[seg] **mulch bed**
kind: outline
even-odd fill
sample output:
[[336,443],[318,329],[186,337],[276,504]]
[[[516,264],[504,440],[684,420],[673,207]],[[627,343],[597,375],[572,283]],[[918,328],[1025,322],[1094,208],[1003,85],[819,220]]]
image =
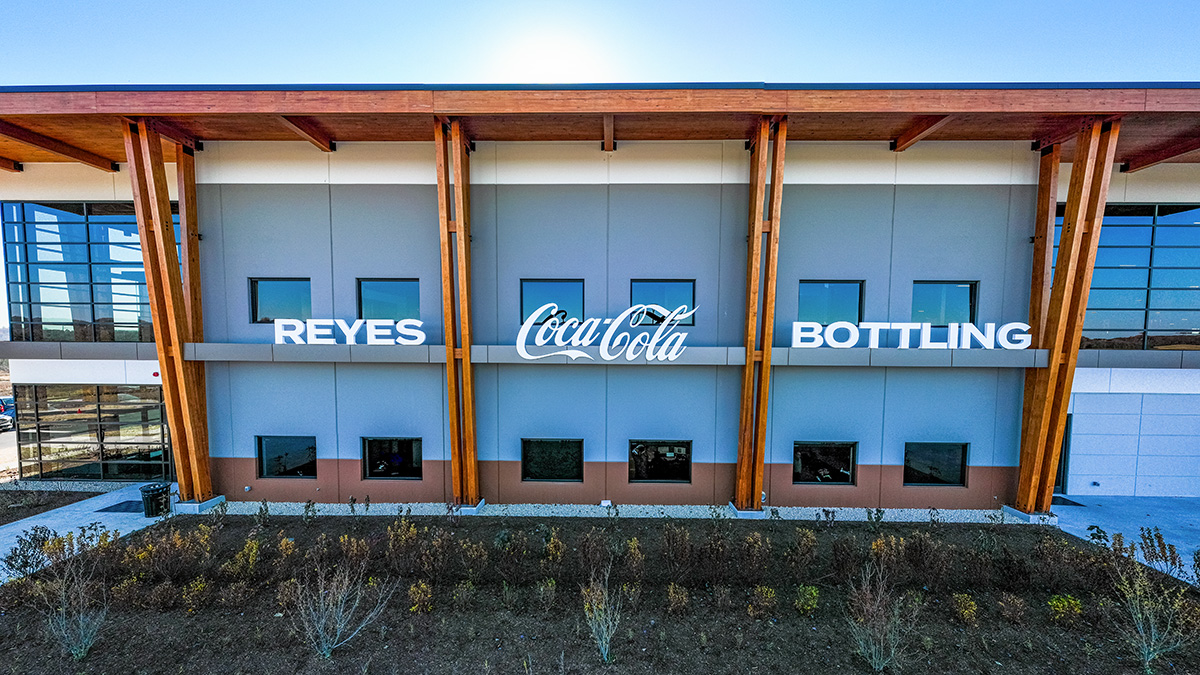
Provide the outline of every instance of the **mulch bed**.
[[11,523],[31,516],[92,497],[103,493],[88,492],[47,491],[37,490],[0,490],[0,525]]
[[[848,627],[847,594],[877,538],[905,538],[907,555],[896,585],[919,595],[920,611],[906,636],[908,673],[1138,673],[1142,669],[1119,639],[1103,551],[1053,529],[1024,526],[932,524],[909,525],[635,519],[410,518],[422,537],[418,553],[427,556],[440,530],[453,553],[464,539],[484,544],[490,556],[468,607],[455,607],[450,595],[471,573],[455,554],[434,574],[432,612],[413,613],[407,589],[424,574],[406,578],[380,618],[327,660],[317,656],[293,634],[290,607],[280,601],[280,585],[312,568],[316,551],[327,549],[342,565],[340,537],[362,538],[371,546],[367,572],[377,579],[393,578],[396,568],[386,556],[393,517],[365,517],[272,518],[259,529],[251,517],[224,517],[211,539],[211,556],[169,581],[144,577],[136,594],[109,590],[110,615],[98,643],[86,659],[76,664],[43,638],[35,601],[13,590],[0,603],[0,670],[24,673],[531,673],[870,673],[855,651]],[[628,601],[613,647],[614,663],[601,664],[584,622],[580,591],[590,550],[624,550],[635,536],[645,559],[637,605]],[[565,546],[554,599],[548,603],[537,588],[548,569],[541,563],[550,529]],[[177,517],[116,544],[137,547],[176,528],[185,533],[219,523],[207,516]],[[258,572],[236,579],[220,565],[235,558],[250,537],[262,541]],[[1083,614],[1071,623],[1052,623],[1047,602],[1052,595],[1068,593],[1082,601]],[[1193,648],[1164,657],[1157,665],[1158,673],[1200,673],[1200,654]],[[187,609],[181,594],[188,581],[202,572],[213,590],[197,609]],[[799,584],[815,585],[821,593],[815,614],[802,616],[791,604]],[[953,609],[953,593],[969,592],[979,606],[977,626],[964,625]],[[817,537],[813,556],[800,566],[793,565],[797,527],[810,529]],[[776,591],[778,606],[755,619],[748,605],[758,584]],[[1028,608],[1020,624],[1002,617],[998,602],[1005,591],[1022,597]],[[673,614],[667,611],[667,585],[674,580],[687,590],[687,607]],[[135,568],[123,562],[110,564],[103,582],[112,590]],[[610,584],[614,590],[630,580],[626,558],[617,555]],[[528,556],[515,561],[499,548],[514,540],[528,543]],[[771,543],[766,556],[748,549],[745,540],[756,532]],[[296,553],[281,558],[279,533],[296,544]],[[688,546],[679,545],[678,532],[687,531]],[[676,536],[671,544],[663,534],[670,527]],[[724,555],[710,544],[724,541]]]

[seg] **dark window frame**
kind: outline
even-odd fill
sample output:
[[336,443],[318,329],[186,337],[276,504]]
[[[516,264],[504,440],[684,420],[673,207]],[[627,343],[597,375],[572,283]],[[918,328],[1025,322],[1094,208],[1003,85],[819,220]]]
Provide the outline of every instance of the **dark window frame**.
[[[858,454],[859,442],[855,441],[793,441],[793,476],[792,485],[810,485],[852,487],[857,486],[858,470]],[[844,445],[850,446],[850,481],[827,482],[815,481],[804,481],[796,480],[795,463],[797,454],[801,447],[834,446],[841,446]]]
[[420,278],[358,277],[356,280],[356,315],[358,319],[363,319],[362,286],[362,282],[409,282],[417,284],[417,298],[418,316],[410,318],[420,319]]
[[[816,284],[831,284],[835,283],[844,284],[858,284],[859,288],[858,310],[858,314],[856,323],[862,323],[865,311],[865,288],[866,280],[846,279],[799,279],[797,289],[799,290],[800,285],[811,283]],[[799,312],[799,307],[797,304],[797,312]]]
[[[904,454],[902,468],[903,487],[961,488],[967,488],[969,477],[968,477],[970,442],[942,441],[906,441],[904,445]],[[932,445],[950,445],[962,447],[962,456],[960,470],[962,479],[962,483],[911,483],[903,479],[903,472],[907,467],[908,446],[913,444]]]
[[[317,437],[306,435],[274,434],[255,435],[256,478],[264,480],[280,479],[285,480],[317,480],[317,449]],[[313,438],[314,473],[312,476],[264,475],[263,470],[263,441],[267,438]]]
[[253,325],[272,325],[274,321],[260,321],[256,319],[258,312],[258,300],[257,283],[261,281],[279,281],[292,282],[303,281],[309,283],[309,293],[310,313],[311,311],[311,277],[248,277],[248,286],[250,310],[250,323]]
[[[696,279],[670,278],[630,278],[630,306],[635,305],[633,284],[638,283],[654,282],[665,283],[687,283],[691,285],[691,298],[689,304],[687,305],[689,309],[695,309]],[[695,326],[695,314],[693,313],[688,319],[677,324],[681,326]],[[661,322],[656,322],[646,323],[645,317],[639,326],[658,326]],[[667,308],[672,310],[676,308]]]
[[[519,319],[518,325],[523,324],[527,317],[524,314],[524,300],[525,290],[524,286],[526,282],[579,282],[581,291],[581,316],[579,317],[580,321],[586,320],[586,280],[582,278],[544,278],[542,277],[530,278],[521,277],[519,281],[519,303],[518,307]],[[538,326],[544,324],[547,319],[544,319],[533,324]]]
[[627,479],[629,484],[692,484],[694,445],[692,440],[652,439],[636,438],[629,439],[626,456],[631,475],[633,471],[633,451],[635,444],[655,446],[686,445],[688,452],[687,472],[689,477],[685,480],[669,479],[636,479],[631,476]]
[[[365,436],[360,438],[360,448],[361,452],[360,461],[362,472],[362,479],[371,481],[384,480],[419,481],[424,480],[423,465],[424,467],[423,437],[413,436]],[[367,449],[368,442],[375,440],[392,441],[416,441],[419,445],[415,449],[420,453],[421,461],[420,476],[371,476],[368,461]]]
[[[976,324],[978,316],[978,305],[980,280],[954,280],[932,279],[914,279],[912,283],[914,287],[919,284],[924,285],[967,285],[970,287],[969,304],[970,304],[969,311],[970,317],[968,323]],[[930,324],[936,328],[946,328],[949,324]],[[910,315],[912,308],[910,305]]]
[[[521,482],[548,483],[561,483],[580,484],[584,482],[585,463],[584,458],[584,439],[579,438],[521,437]],[[569,478],[557,478],[553,479],[539,478],[528,478],[526,474],[526,443],[530,441],[545,441],[578,442],[579,446],[580,468],[580,475],[579,479]]]

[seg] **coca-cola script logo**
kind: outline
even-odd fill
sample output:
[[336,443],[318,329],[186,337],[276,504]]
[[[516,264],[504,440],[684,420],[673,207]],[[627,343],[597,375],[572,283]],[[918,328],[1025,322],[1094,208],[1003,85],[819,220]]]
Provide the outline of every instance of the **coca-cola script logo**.
[[[696,310],[685,305],[672,310],[656,304],[639,304],[631,306],[614,319],[589,318],[581,321],[575,318],[561,319],[557,303],[548,303],[535,310],[524,322],[517,336],[517,352],[523,359],[532,360],[564,355],[573,360],[581,358],[592,360],[592,355],[578,348],[590,346],[599,341],[599,357],[607,362],[623,357],[628,361],[633,361],[644,354],[647,361],[675,361],[686,349],[684,342],[689,333],[676,330],[679,324],[694,314]],[[634,334],[622,328],[637,328],[647,317],[657,321],[657,328],[652,332],[641,332]],[[532,354],[528,351],[531,333],[533,346],[542,347],[550,345],[563,348],[545,353]]]

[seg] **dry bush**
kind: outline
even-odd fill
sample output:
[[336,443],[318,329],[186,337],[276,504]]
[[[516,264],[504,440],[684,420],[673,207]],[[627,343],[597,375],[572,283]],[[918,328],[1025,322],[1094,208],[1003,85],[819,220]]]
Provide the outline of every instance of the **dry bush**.
[[727,583],[730,575],[731,552],[730,541],[725,528],[717,526],[710,529],[699,549],[696,556],[698,579],[712,583]]
[[732,606],[732,596],[730,587],[725,585],[715,585],[712,590],[713,598],[713,602],[716,607],[723,609],[728,608]]
[[640,603],[642,592],[642,585],[638,582],[626,582],[621,585],[620,593],[621,597],[629,608],[636,611]]
[[1181,579],[1186,577],[1186,567],[1182,557],[1178,552],[1174,544],[1167,543],[1159,528],[1156,526],[1152,528],[1140,528],[1140,546],[1143,559],[1148,566],[1162,573]]
[[831,549],[831,570],[834,576],[840,581],[848,581],[854,578],[862,569],[866,559],[865,554],[854,536],[846,536],[834,539]]
[[1025,592],[1030,589],[1033,573],[1032,564],[1028,558],[1013,550],[1008,545],[1002,545],[999,554],[993,558],[994,577],[999,588],[1011,593]]
[[344,564],[332,569],[321,567],[312,568],[290,586],[291,617],[296,634],[323,658],[329,658],[334,650],[351,640],[382,613],[397,588],[396,582],[366,583],[363,565]]
[[531,576],[531,557],[529,537],[526,533],[520,530],[501,530],[496,536],[493,543],[494,557],[494,567],[502,579],[509,584],[514,586],[527,584]]
[[742,577],[747,584],[756,584],[761,581],[766,572],[771,556],[772,548],[770,538],[765,536],[758,532],[752,532],[743,539],[740,546],[738,564]]
[[584,617],[603,664],[611,661],[611,643],[619,627],[622,607],[621,599],[615,594],[609,592],[609,575],[606,570],[602,575],[594,576],[581,591]]
[[453,547],[453,533],[439,527],[431,529],[427,538],[423,537],[419,541],[419,567],[424,578],[435,585],[442,581],[447,571],[451,551]]
[[908,580],[912,584],[928,588],[946,583],[952,569],[952,549],[944,541],[934,538],[928,531],[919,531],[914,533],[904,542],[904,560],[906,564]]
[[555,579],[551,578],[547,578],[537,583],[536,593],[539,605],[543,611],[550,611],[553,607],[555,603],[557,592],[557,583]]
[[465,612],[469,610],[473,603],[477,592],[474,583],[469,580],[464,580],[459,582],[452,591],[451,596],[451,604],[458,612]]
[[103,586],[98,580],[94,552],[111,545],[113,534],[94,524],[79,528],[79,532],[50,537],[45,543],[43,549],[49,565],[38,585],[43,604],[42,613],[47,636],[75,660],[83,660],[95,644],[107,615],[107,603],[103,593]]
[[816,556],[817,542],[816,535],[811,529],[797,527],[795,534],[795,539],[788,548],[786,555],[788,564],[795,579],[799,581],[808,580],[810,568]]
[[666,605],[668,614],[680,614],[687,610],[690,599],[690,594],[684,586],[673,582],[668,585],[666,592]]
[[663,526],[662,545],[662,551],[663,567],[669,582],[681,582],[686,581],[692,567],[693,547],[689,530],[684,526],[669,521]]
[[558,528],[551,528],[545,539],[540,563],[542,574],[552,579],[561,576],[566,547],[558,534]]
[[[1195,609],[1186,596],[1187,590],[1184,586],[1152,579],[1149,569],[1131,557],[1118,557],[1113,564],[1114,588],[1124,610],[1119,626],[1122,637],[1141,662],[1146,673],[1152,673],[1152,663],[1163,655],[1182,649],[1195,642],[1200,635],[1200,628],[1194,620]],[[1164,565],[1174,565],[1175,561],[1164,555],[1168,550],[1156,528],[1149,535],[1145,528],[1142,532],[1142,541],[1160,549],[1148,555],[1143,549],[1143,557],[1152,558]],[[1174,548],[1170,546],[1169,553],[1174,554]]]
[[905,640],[908,631],[915,618],[916,606],[894,589],[884,567],[868,563],[863,569],[858,581],[851,586],[847,598],[850,631],[854,641],[856,651],[876,673],[889,668],[899,669],[905,657]]
[[206,570],[211,557],[214,529],[202,523],[190,531],[181,532],[178,528],[152,529],[144,534],[137,543],[126,546],[123,558],[124,565],[130,574],[144,573],[153,581],[167,581],[181,583],[193,576],[198,570]]
[[1007,592],[1002,594],[998,602],[998,606],[1001,616],[1010,623],[1017,625],[1023,624],[1024,622],[1027,610],[1027,605],[1024,599],[1019,596]]
[[487,566],[489,557],[487,548],[483,543],[464,538],[460,543],[460,562],[467,580],[476,585],[480,584],[483,580],[484,573],[488,570]]
[[576,547],[579,557],[580,571],[584,580],[589,580],[604,573],[608,568],[611,558],[608,534],[592,526],[588,532],[584,533],[578,538]]
[[622,569],[624,578],[636,584],[640,582],[644,577],[645,569],[645,556],[641,549],[639,540],[635,537],[626,541],[622,557]]
[[422,533],[408,518],[402,518],[387,527],[386,534],[387,545],[385,557],[389,567],[394,574],[405,577],[415,576],[419,569],[420,553],[420,540]]
[[952,595],[952,601],[955,617],[963,624],[969,626],[976,626],[978,623],[978,606],[975,600],[968,593],[956,593]]
[[339,539],[339,547],[345,561],[351,564],[358,565],[365,565],[370,555],[370,547],[368,543],[365,539],[343,534]]
[[168,580],[159,583],[153,586],[145,600],[145,607],[158,611],[164,611],[173,608],[181,598],[181,588]]

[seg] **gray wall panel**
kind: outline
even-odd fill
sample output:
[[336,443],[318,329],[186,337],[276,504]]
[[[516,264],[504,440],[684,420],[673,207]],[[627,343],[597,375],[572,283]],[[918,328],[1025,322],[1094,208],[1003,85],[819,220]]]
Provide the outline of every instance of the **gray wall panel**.
[[229,363],[229,378],[232,457],[256,457],[255,435],[298,435],[315,436],[317,440],[317,456],[320,460],[337,458],[338,436],[335,366],[331,364]]
[[228,341],[228,316],[226,310],[228,299],[226,295],[226,267],[224,251],[222,185],[198,184],[196,188],[199,229],[202,238],[199,244],[201,277],[202,302],[204,310],[204,336],[207,341]]
[[716,414],[717,386],[717,367],[663,367],[648,366],[639,368],[607,368],[608,376],[607,412],[608,462],[626,462],[628,458],[628,440],[635,439],[693,440],[693,463],[712,463],[715,457],[714,426],[708,423]]
[[793,458],[793,443],[797,441],[858,441],[858,464],[876,465],[881,463],[885,372],[893,372],[878,368],[792,368],[776,370],[772,381],[773,407],[771,413],[773,441],[768,453],[768,462],[790,464]]
[[749,188],[744,185],[723,185],[721,189],[721,220],[718,295],[718,345],[739,345],[744,343],[746,277],[747,254],[746,249],[746,239],[748,220]]
[[584,442],[584,460],[590,462],[605,462],[607,443],[605,423],[607,368],[536,366],[513,366],[499,365],[499,372],[498,423],[498,460],[521,461],[521,438],[582,438]]
[[905,442],[969,442],[968,463],[972,465],[989,465],[994,456],[995,418],[997,411],[997,371],[987,369],[950,370],[910,368],[888,368],[886,376],[886,400],[882,465],[903,465]]
[[[433,365],[351,364],[337,364],[336,369],[337,400],[335,411],[337,416],[338,458],[343,459],[359,459],[361,455],[361,437],[422,437],[422,455],[425,460],[447,460],[443,438],[441,395],[442,368]],[[325,413],[312,409],[318,417],[325,417]]]

